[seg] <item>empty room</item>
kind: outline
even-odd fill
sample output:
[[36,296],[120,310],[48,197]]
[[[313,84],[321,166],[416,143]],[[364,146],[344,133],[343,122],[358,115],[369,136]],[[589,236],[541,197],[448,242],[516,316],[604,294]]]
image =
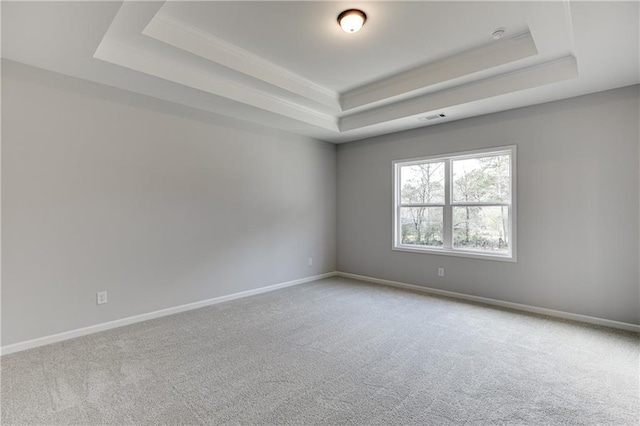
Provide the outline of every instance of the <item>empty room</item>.
[[640,421],[640,1],[550,1],[1,1],[1,200],[0,409],[2,425],[637,425]]

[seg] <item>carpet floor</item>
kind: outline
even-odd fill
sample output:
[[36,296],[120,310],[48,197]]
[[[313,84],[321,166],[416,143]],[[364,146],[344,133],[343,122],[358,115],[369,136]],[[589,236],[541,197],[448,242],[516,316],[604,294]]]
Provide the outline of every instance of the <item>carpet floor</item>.
[[541,425],[546,424],[637,425],[640,419],[639,334],[520,313],[341,278],[331,278],[153,320],[5,356],[1,360],[1,394],[2,424],[195,424],[300,424]]

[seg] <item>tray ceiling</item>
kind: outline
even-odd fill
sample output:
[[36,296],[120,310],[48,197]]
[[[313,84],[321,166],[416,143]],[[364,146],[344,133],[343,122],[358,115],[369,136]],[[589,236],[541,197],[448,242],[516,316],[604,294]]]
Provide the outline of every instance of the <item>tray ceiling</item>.
[[[352,2],[175,2],[2,3],[3,57],[47,69],[123,88],[188,106],[334,142],[341,142],[638,83],[638,3],[584,2]],[[369,20],[359,33],[344,34],[334,20],[341,10],[357,6],[366,12]],[[496,28],[505,28],[505,37],[496,41],[490,36]],[[423,117],[441,114],[446,117],[430,120]]]

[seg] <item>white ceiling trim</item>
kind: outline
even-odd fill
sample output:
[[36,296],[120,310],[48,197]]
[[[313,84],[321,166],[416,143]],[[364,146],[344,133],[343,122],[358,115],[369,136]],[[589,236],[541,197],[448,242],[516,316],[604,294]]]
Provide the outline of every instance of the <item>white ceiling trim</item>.
[[362,86],[344,93],[341,97],[342,108],[346,111],[366,105],[379,104],[384,101],[389,102],[398,101],[397,97],[404,95],[415,95],[419,92],[441,90],[444,83],[463,77],[470,77],[479,72],[484,71],[522,59],[537,55],[538,51],[530,31],[511,38],[494,42],[447,57],[373,83]]
[[[200,8],[196,2],[50,2],[5,2],[2,7],[2,57],[10,60],[180,104],[188,107],[337,143],[563,99],[638,83],[638,42],[639,8],[637,2],[563,2],[481,2],[487,7],[477,8],[479,16],[467,14],[464,19],[454,12],[461,5],[445,1],[434,3],[449,22],[429,14],[438,25],[421,25],[421,17],[407,14],[416,8],[414,3],[392,2],[366,3],[372,20],[384,31],[403,29],[393,41],[367,26],[355,43],[345,47],[329,6],[321,2],[310,2],[303,8],[279,3],[281,10],[262,19],[259,13],[244,15],[221,13],[232,9]],[[350,89],[341,91],[347,112],[325,104],[337,105],[340,98],[315,86],[313,91],[295,78],[279,86],[243,73],[143,34],[159,10],[188,24],[249,50],[249,54],[273,61],[280,75],[282,69],[296,70],[298,76],[319,85],[325,70],[333,75],[325,80]],[[428,58],[445,58],[477,45],[486,49],[489,31],[504,25],[510,35],[529,30],[538,53],[531,56],[514,48],[514,59],[520,53],[524,58],[492,67],[477,61],[500,61],[491,55],[475,52],[478,60],[465,71],[459,69],[465,61],[439,70]],[[300,40],[281,37],[288,18],[295,20],[284,34],[299,34],[299,30],[312,25],[316,35],[302,34]],[[374,68],[344,68],[345,62],[332,63],[332,58],[352,58],[357,65],[359,56]],[[212,13],[219,9],[220,28],[195,14],[203,10]],[[416,118],[442,111],[448,117],[423,123]],[[304,49],[305,44],[328,49],[317,53]],[[357,108],[354,93],[368,93]],[[337,70],[352,72],[348,79],[341,80]],[[238,25],[253,26],[250,38]],[[401,28],[407,16],[415,17],[407,28]],[[309,55],[286,54],[289,47]],[[448,29],[465,36],[450,39]],[[341,49],[333,50],[323,43],[335,43]],[[502,40],[490,43],[499,51]],[[394,57],[405,61],[406,67],[394,62]],[[303,96],[291,90],[296,83],[298,92],[313,95]],[[225,53],[235,60],[242,54]],[[479,24],[467,31],[468,23]],[[268,5],[260,11],[272,11]]]
[[94,54],[95,58],[137,71],[240,102],[329,130],[338,131],[337,118],[317,111],[278,97],[237,83],[231,80],[219,77],[213,78],[210,73],[164,58],[155,55],[145,51],[109,38],[105,37],[100,44]]
[[261,57],[203,31],[163,12],[159,11],[151,20],[145,28],[143,34],[180,49],[227,67],[234,70],[304,97],[310,100],[332,108],[337,112],[340,111],[339,94],[304,78]]
[[[349,91],[341,95],[239,47],[159,10],[143,30],[143,34],[167,44],[234,70],[331,108],[337,112],[350,110],[366,106],[370,108],[412,97],[427,91],[432,92],[444,89],[446,84],[462,77],[469,82],[475,73],[488,70],[522,59],[534,56],[539,53],[529,32],[460,53]],[[459,85],[466,81],[458,81]]]
[[[232,7],[230,16],[238,22],[225,22],[223,13],[216,16],[224,26],[206,26],[207,19],[196,14],[200,9],[188,1],[178,8],[176,3],[161,11],[216,37],[221,37],[247,50],[240,54],[232,47],[231,59],[236,60],[246,54],[272,60],[278,56],[283,62],[273,62],[280,69],[301,70],[298,76],[320,83],[308,77],[323,71],[352,70],[344,61],[332,63],[332,57],[343,58],[361,54],[364,62],[390,71],[380,80],[381,72],[363,67],[352,73],[349,88],[331,102],[343,101],[346,111],[330,107],[312,96],[325,96],[321,89],[306,97],[308,86],[300,85],[296,94],[289,83],[273,84],[258,76],[254,77],[144,34],[151,21],[161,22],[163,16],[157,15],[163,3],[128,2],[115,4],[80,2],[42,3],[17,3],[9,2],[3,17],[3,57],[37,67],[147,95],[200,110],[337,143],[565,98],[638,83],[638,6],[620,2],[610,4],[573,2],[569,4],[560,2],[551,7],[539,7],[537,3],[504,11],[504,27],[524,36],[489,42],[488,33],[477,27],[458,39],[436,38],[443,33],[441,28],[429,29],[415,28],[390,42],[386,36],[365,33],[353,44],[345,46],[332,17],[327,23],[325,6],[316,2],[318,14],[304,13],[310,25],[324,25],[305,41],[318,48],[318,57],[314,51],[295,50],[309,55],[287,55],[287,48],[303,49],[304,45],[286,34],[298,34],[299,22],[282,32],[275,31],[282,26],[281,14],[273,14],[263,23],[255,12],[246,22]],[[380,22],[386,32],[407,15],[401,4],[379,3],[392,11],[389,22]],[[482,11],[490,29],[502,24],[498,2]],[[259,26],[250,37],[233,25],[241,23]],[[416,119],[436,112],[446,113],[445,119],[425,122]],[[412,67],[404,68],[393,58],[411,58]],[[300,8],[282,8],[295,18]],[[455,28],[465,32],[465,22],[455,20]],[[422,49],[421,37],[434,42]],[[446,12],[450,3],[442,2],[438,5]],[[430,54],[442,60],[428,63]]]
[[[179,19],[161,9],[143,13],[135,6],[120,11],[96,52],[94,57],[140,72],[251,106],[333,132],[342,133],[405,119],[411,121],[418,115],[443,108],[459,105],[518,91],[577,76],[574,57],[569,67],[573,73],[563,69],[554,69],[550,61],[536,67],[543,59],[531,34],[528,29],[516,36],[484,44],[356,88],[341,95],[267,60]],[[245,82],[213,72],[209,68],[186,63],[173,57],[175,49],[198,57],[245,77]],[[151,38],[160,43],[152,44],[132,35],[138,33]],[[262,84],[262,89],[247,84],[246,76]],[[135,20],[126,17],[140,14]]]
[[577,61],[572,55],[538,65],[463,85],[425,96],[419,97],[381,108],[370,110],[344,117],[340,119],[339,126],[342,132],[349,131],[409,117],[415,117],[438,111],[448,107],[457,106],[510,93],[516,92],[578,77]]
[[[236,101],[328,130],[338,132],[350,131],[427,113],[449,107],[459,105],[577,77],[577,65],[573,56],[477,80],[478,74],[484,69],[499,73],[491,63],[510,64],[509,58],[526,58],[538,54],[530,33],[498,43],[485,46],[480,49],[484,59],[480,60],[474,51],[468,51],[387,79],[393,83],[387,87],[383,81],[379,82],[378,90],[402,90],[399,86],[403,84],[418,84],[418,81],[438,81],[423,89],[444,84],[449,76],[459,76],[454,87],[415,96],[420,91],[404,92],[405,99],[395,95],[392,103],[349,114],[341,117],[322,113],[316,110],[219,76],[213,78],[208,71],[188,66],[143,49],[116,40],[106,36],[94,54],[96,58]],[[476,72],[468,77],[468,71],[475,68]],[[406,93],[415,95],[407,99]],[[365,90],[360,96],[368,96]],[[468,82],[461,82],[465,77]]]

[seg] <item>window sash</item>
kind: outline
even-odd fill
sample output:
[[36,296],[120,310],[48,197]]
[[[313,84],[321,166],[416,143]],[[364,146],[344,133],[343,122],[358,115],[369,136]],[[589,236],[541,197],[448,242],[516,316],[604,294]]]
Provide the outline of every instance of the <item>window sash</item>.
[[446,205],[443,203],[423,203],[419,204],[418,203],[414,204],[399,204],[399,207],[443,207]]
[[[504,206],[506,207],[511,206],[511,202],[468,202],[462,203],[459,202],[455,203],[450,203],[451,206],[458,207],[466,207],[464,206],[473,207],[477,207]],[[397,205],[400,207],[444,207],[447,203],[405,203]]]
[[[394,193],[394,225],[393,250],[430,253],[498,260],[516,261],[515,208],[516,191],[515,178],[516,172],[515,168],[516,146],[493,148],[462,153],[394,161],[393,165]],[[452,163],[457,160],[493,157],[502,155],[509,156],[509,200],[501,202],[452,202],[453,192],[453,176]],[[480,249],[454,247],[453,207],[508,207],[508,233],[504,236],[509,240],[508,252],[493,252]],[[445,203],[402,203],[402,179],[401,172],[403,167],[444,161],[445,168],[444,191]],[[443,246],[426,246],[403,244],[401,239],[402,233],[401,209],[411,207],[443,207]]]
[[457,207],[482,207],[489,206],[487,207],[494,206],[503,206],[507,207],[511,206],[511,202],[463,202],[465,203],[459,202],[455,202],[457,203],[451,203],[452,206]]

